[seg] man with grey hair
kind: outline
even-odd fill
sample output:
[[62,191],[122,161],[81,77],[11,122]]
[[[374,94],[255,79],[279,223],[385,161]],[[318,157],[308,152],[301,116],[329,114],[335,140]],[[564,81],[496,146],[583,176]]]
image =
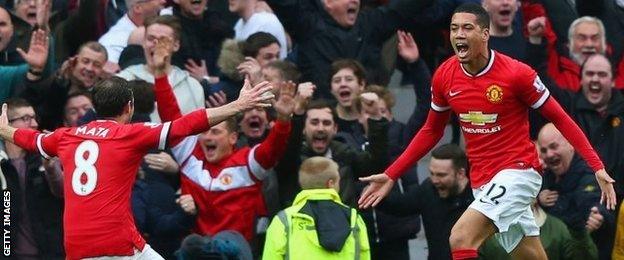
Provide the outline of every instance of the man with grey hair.
[[[573,21],[568,30],[568,41],[567,45],[568,53],[564,55],[562,50],[558,50],[555,46],[548,46],[547,51],[547,72],[557,85],[564,89],[577,91],[581,88],[580,81],[581,78],[580,69],[582,65],[588,57],[594,54],[607,54],[607,47],[604,23],[598,18],[587,16],[583,16]],[[539,36],[543,36],[544,30],[541,30]]]
[[122,18],[118,20],[116,24],[110,28],[108,32],[101,37],[98,41],[105,47],[108,53],[108,63],[117,64],[121,53],[127,45],[127,42],[130,35],[137,27],[142,26],[145,20],[150,17],[157,16],[159,12],[163,7],[165,3],[165,0],[125,0],[128,11]]

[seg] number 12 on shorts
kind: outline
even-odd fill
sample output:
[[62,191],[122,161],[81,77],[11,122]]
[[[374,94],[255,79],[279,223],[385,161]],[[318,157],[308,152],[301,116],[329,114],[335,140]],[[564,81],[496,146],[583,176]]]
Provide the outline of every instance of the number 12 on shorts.
[[[99,148],[96,142],[89,140],[85,140],[76,149],[74,158],[75,164],[75,169],[72,175],[72,189],[77,195],[84,196],[88,195],[95,189],[97,182],[97,170],[95,167],[95,162],[97,161],[99,153]],[[86,178],[84,184],[82,178],[83,174]]]
[[480,202],[489,204],[488,202],[484,201],[484,198],[489,200],[495,204],[496,206],[500,203],[498,199],[502,197],[506,192],[506,187],[505,187],[501,185],[497,185],[496,183],[492,183],[492,184],[488,190],[485,195],[480,198]]

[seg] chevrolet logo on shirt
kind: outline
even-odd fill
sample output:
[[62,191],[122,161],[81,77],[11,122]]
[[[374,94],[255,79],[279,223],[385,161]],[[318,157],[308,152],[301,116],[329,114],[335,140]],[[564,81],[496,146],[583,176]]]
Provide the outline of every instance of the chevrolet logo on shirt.
[[467,113],[461,113],[460,112],[459,117],[462,122],[471,123],[472,125],[483,126],[488,123],[495,123],[497,119],[498,114],[483,114],[483,112],[479,111],[470,111]]

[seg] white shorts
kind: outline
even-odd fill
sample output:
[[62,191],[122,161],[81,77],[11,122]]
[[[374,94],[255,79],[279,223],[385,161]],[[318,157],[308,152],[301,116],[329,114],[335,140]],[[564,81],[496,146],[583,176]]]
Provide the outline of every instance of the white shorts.
[[147,244],[146,243],[142,251],[139,251],[139,250],[135,248],[135,254],[131,256],[107,256],[99,257],[85,258],[82,260],[163,260],[165,259],[161,256],[153,249]]
[[495,236],[503,248],[509,253],[516,247],[525,236],[539,236],[539,228],[536,223],[531,207],[536,198],[541,187],[542,179],[541,175],[533,169],[508,169],[498,172],[490,182],[477,189],[473,189],[474,200],[469,207],[474,209],[480,212],[493,221],[494,225],[498,228],[498,232]]

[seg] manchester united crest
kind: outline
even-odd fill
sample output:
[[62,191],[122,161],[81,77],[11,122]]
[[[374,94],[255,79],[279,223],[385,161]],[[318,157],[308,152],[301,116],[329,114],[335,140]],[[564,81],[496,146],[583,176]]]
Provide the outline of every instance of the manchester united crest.
[[219,178],[219,179],[221,183],[221,184],[226,185],[230,185],[232,182],[232,176],[228,174],[222,174]]
[[497,104],[502,102],[503,94],[502,88],[496,85],[492,85],[486,89],[486,96],[488,100],[492,103]]

